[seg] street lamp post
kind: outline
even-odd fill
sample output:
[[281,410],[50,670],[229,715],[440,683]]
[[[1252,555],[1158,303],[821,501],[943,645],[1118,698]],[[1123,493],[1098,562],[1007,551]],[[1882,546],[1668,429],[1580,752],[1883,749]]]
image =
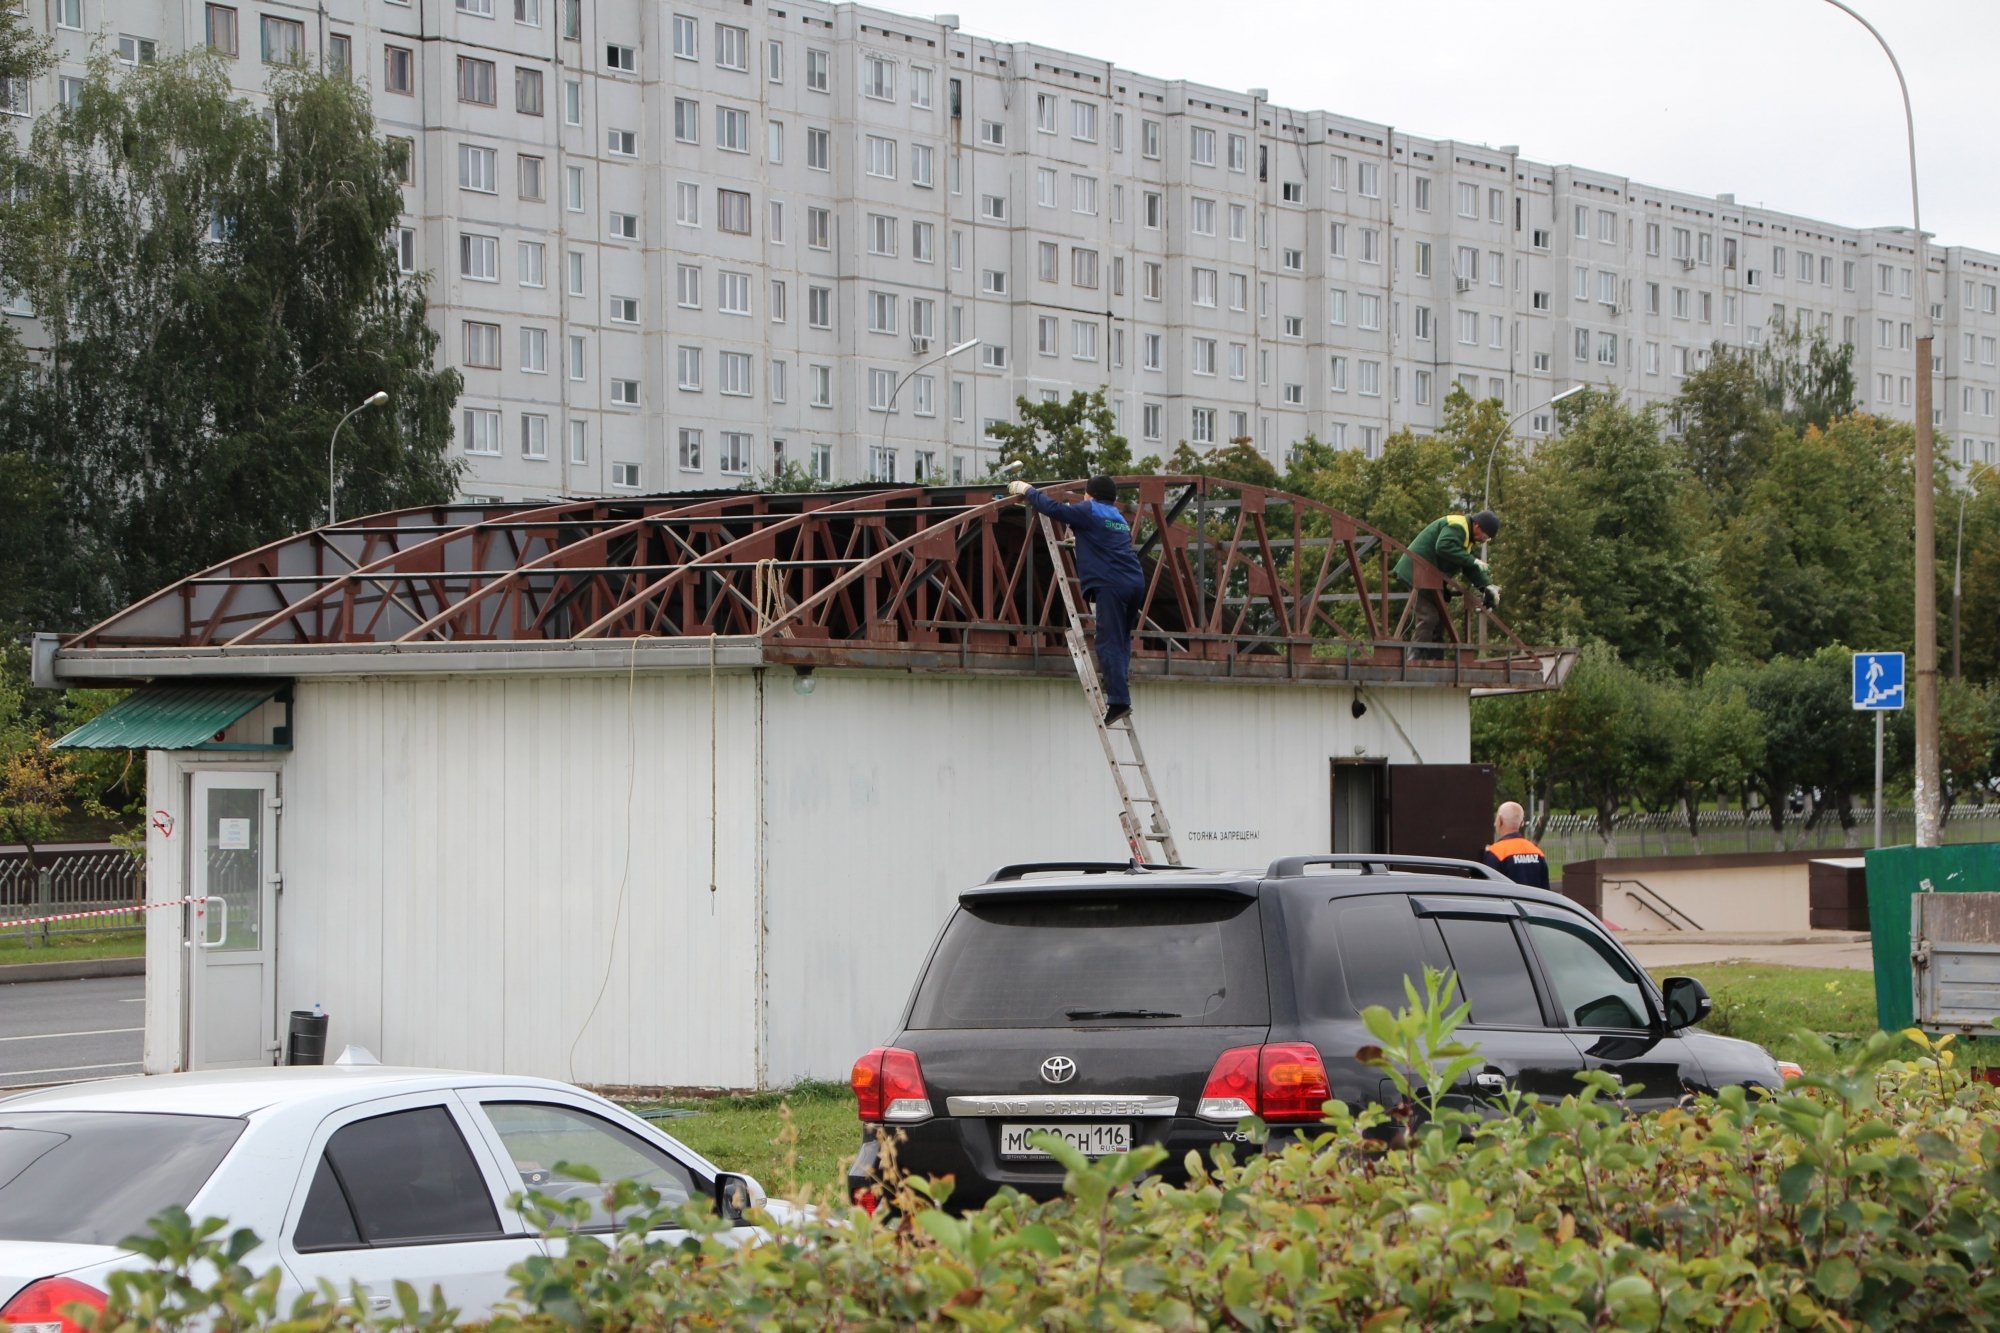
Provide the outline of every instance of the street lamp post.
[[1917,311],[1914,494],[1915,669],[1914,673],[1916,846],[1939,846],[1942,821],[1939,746],[1934,467],[1932,343],[1933,335],[1929,302],[1927,249],[1920,211],[1913,114],[1907,83],[1893,50],[1870,22],[1843,0],[1825,0],[1863,26],[1888,56],[1900,89],[1905,113],[1914,235]]
[[901,388],[914,375],[930,366],[960,354],[980,344],[981,339],[975,337],[955,345],[935,355],[906,371],[896,382],[883,411],[883,424],[881,434],[881,448],[886,451],[887,434],[895,402]]
[[1980,466],[1966,478],[1966,493],[1960,497],[1957,517],[1951,612],[1952,636],[1952,678],[1962,678],[1961,663],[1960,616],[1961,602],[1963,525],[1966,501],[1976,493],[1976,483],[1979,477],[1994,468],[1991,463]]
[[[1543,402],[1538,403],[1509,419],[1499,440],[1490,448],[1485,473],[1485,481],[1481,509],[1490,509],[1490,497],[1493,466],[1499,448],[1510,440],[1513,426],[1532,413],[1561,402],[1585,390],[1585,385],[1574,385]],[[1481,558],[1486,559],[1488,543],[1482,542]]]
[[336,521],[335,476],[335,446],[341,427],[355,414],[367,408],[385,403],[388,399],[387,391],[377,391],[350,410],[338,421],[329,441],[328,468],[328,493],[327,524],[331,527]]

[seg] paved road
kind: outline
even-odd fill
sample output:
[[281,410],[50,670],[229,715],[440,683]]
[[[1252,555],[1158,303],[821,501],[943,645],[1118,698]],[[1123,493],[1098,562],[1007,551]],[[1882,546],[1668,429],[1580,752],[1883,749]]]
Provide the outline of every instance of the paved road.
[[1651,969],[1674,967],[1694,967],[1725,962],[1746,962],[1801,967],[1869,971],[1874,966],[1869,944],[1864,942],[1764,944],[1741,943],[1719,944],[1689,943],[1627,943],[1627,948],[1642,966]]
[[0,986],[0,1088],[56,1083],[141,1072],[144,979],[139,976],[22,983]]

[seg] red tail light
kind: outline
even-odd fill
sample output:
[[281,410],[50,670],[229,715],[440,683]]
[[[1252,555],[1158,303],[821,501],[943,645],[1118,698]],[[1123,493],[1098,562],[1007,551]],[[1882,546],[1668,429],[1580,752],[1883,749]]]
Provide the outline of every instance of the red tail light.
[[917,1055],[903,1048],[877,1047],[865,1054],[853,1067],[849,1083],[856,1097],[859,1119],[871,1123],[909,1123],[929,1119],[932,1112]]
[[83,1333],[81,1326],[63,1312],[70,1306],[83,1306],[97,1313],[104,1309],[107,1298],[105,1292],[69,1278],[53,1277],[34,1282],[22,1290],[0,1310],[0,1323],[10,1324],[14,1333]]
[[1213,1067],[1203,1091],[1196,1114],[1206,1119],[1231,1122],[1255,1114],[1269,1123],[1310,1123],[1322,1119],[1322,1105],[1331,1095],[1324,1064],[1316,1048],[1308,1042],[1294,1042],[1232,1048],[1221,1053]]

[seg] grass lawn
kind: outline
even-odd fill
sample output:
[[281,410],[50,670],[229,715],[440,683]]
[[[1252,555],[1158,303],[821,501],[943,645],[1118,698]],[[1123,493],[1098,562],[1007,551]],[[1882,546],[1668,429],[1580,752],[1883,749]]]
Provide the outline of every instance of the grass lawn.
[[1804,1061],[1806,1057],[1795,1036],[1802,1028],[1833,1038],[1837,1048],[1843,1044],[1839,1038],[1860,1039],[1877,1030],[1873,974],[1864,971],[1804,968],[1750,963],[1730,963],[1654,970],[1655,980],[1670,974],[1697,973],[1714,1001],[1714,1010],[1701,1027],[1707,1031],[1762,1044],[1778,1058]]
[[772,1194],[794,1199],[838,1200],[844,1197],[846,1166],[860,1146],[860,1126],[851,1092],[844,1084],[808,1081],[785,1091],[743,1096],[675,1100],[637,1106],[640,1111],[658,1108],[693,1111],[693,1115],[657,1120],[657,1126],[726,1169],[753,1174]]
[[[696,1114],[657,1121],[661,1128],[727,1169],[750,1173],[777,1196],[839,1199],[844,1192],[844,1169],[861,1142],[852,1096],[844,1085],[811,1081],[781,1093],[667,1102],[666,1107]],[[1699,973],[1716,1004],[1704,1030],[1761,1043],[1779,1057],[1800,1060],[1804,1054],[1793,1034],[1803,1028],[1837,1038],[1859,1038],[1875,1030],[1874,985],[1869,972],[1746,964],[1704,966]],[[790,1106],[790,1127],[780,1108]],[[1687,970],[1662,968],[1658,976]]]
[[138,928],[55,935],[49,944],[30,948],[24,943],[22,928],[7,929],[0,925],[0,965],[23,963],[41,963],[141,956],[144,951],[144,929]]

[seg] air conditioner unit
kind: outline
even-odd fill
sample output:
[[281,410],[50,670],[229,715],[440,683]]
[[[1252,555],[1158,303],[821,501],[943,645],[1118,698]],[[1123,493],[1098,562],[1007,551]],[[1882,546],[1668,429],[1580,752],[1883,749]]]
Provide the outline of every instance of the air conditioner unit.
[[1693,256],[1689,255],[1676,256],[1676,261],[1683,270],[1691,270],[1695,265],[1695,260]]
[[926,352],[931,344],[931,339],[913,334],[910,339],[912,354],[921,355]]
[[1615,301],[1608,304],[1609,313],[1613,316],[1617,316],[1623,313],[1623,307],[1621,303]]
[[1462,294],[1468,292],[1474,284],[1472,279],[1463,276],[1455,277],[1455,287],[1457,292]]

